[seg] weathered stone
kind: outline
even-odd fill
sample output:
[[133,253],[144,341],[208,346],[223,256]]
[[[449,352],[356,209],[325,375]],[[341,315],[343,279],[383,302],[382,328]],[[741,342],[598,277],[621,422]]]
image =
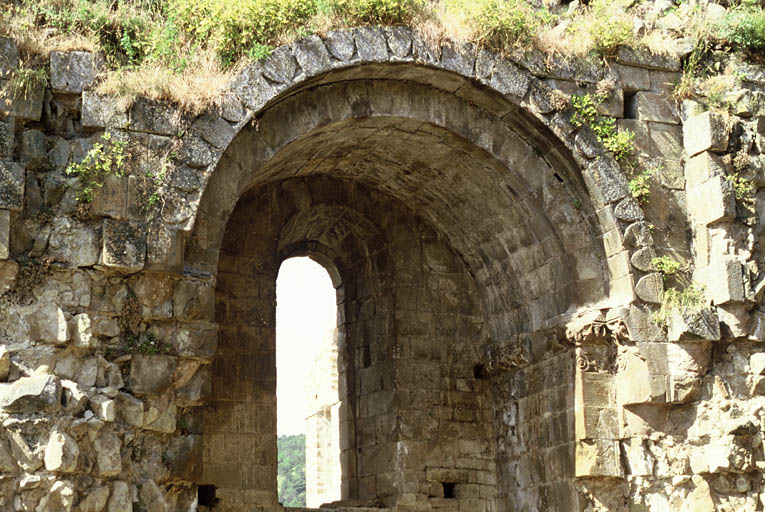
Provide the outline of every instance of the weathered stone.
[[300,39],[293,44],[293,49],[294,55],[300,67],[305,75],[309,77],[314,76],[327,71],[331,68],[331,65],[329,53],[322,39],[316,35],[313,35]]
[[695,187],[688,192],[688,202],[689,210],[695,222],[704,226],[715,222],[732,219],[736,213],[736,203],[735,192],[731,183],[722,176],[714,176],[702,184]]
[[115,401],[101,394],[93,396],[90,400],[90,408],[94,413],[97,418],[105,422],[113,422],[116,418],[116,405]]
[[104,485],[92,489],[84,499],[80,502],[79,507],[80,512],[100,512],[104,510],[110,495],[110,491],[108,486]]
[[0,160],[13,160],[13,153],[15,138],[14,129],[15,131],[15,120],[12,118],[8,119],[0,120]]
[[211,360],[216,350],[218,343],[217,324],[197,323],[183,324],[179,330],[178,335],[173,341],[175,351],[180,355],[189,357],[193,357],[205,360]]
[[590,163],[584,173],[585,180],[591,183],[592,187],[596,192],[596,196],[604,204],[615,202],[621,200],[629,195],[629,188],[628,183],[618,164],[614,159],[609,156],[602,156]]
[[10,369],[10,355],[5,345],[0,345],[0,382],[4,382],[7,381]]
[[183,117],[180,111],[172,106],[167,104],[145,98],[139,98],[133,104],[129,112],[130,126],[131,130],[170,136],[178,136],[182,129],[183,125]]
[[29,332],[32,339],[46,343],[63,344],[69,342],[68,326],[63,312],[55,303],[48,303],[40,306],[31,313],[27,315],[26,319],[29,325]]
[[703,151],[725,151],[728,146],[728,130],[725,121],[720,115],[708,111],[699,115],[691,117],[683,124],[683,141],[686,153],[690,156],[695,155]]
[[213,153],[209,144],[199,137],[192,135],[185,135],[182,141],[183,144],[179,152],[179,159],[190,168],[197,169],[206,167],[213,162]]
[[127,215],[128,191],[128,178],[123,176],[109,175],[104,178],[103,186],[98,189],[91,203],[92,210],[95,215],[109,217],[119,220],[124,220]]
[[112,492],[107,505],[107,512],[132,512],[133,510],[132,499],[129,487],[126,482],[117,480],[112,483]]
[[325,38],[326,45],[333,57],[343,62],[349,61],[353,56],[355,52],[355,43],[352,34],[347,31],[330,31]]
[[201,281],[189,279],[184,279],[177,282],[175,288],[173,299],[174,305],[174,316],[179,319],[194,320],[212,320],[214,313],[214,301],[213,290],[208,283]]
[[70,512],[75,498],[75,487],[70,481],[55,481],[46,495],[44,495],[34,512]]
[[714,304],[718,305],[730,302],[739,302],[745,300],[745,294],[743,280],[743,270],[740,262],[733,260],[715,260],[709,265],[697,270],[696,275],[699,282],[705,286],[705,295],[710,298]]
[[630,260],[633,266],[639,270],[645,272],[650,272],[655,270],[652,262],[657,256],[655,249],[652,247],[642,247],[634,252],[631,257]]
[[669,381],[667,391],[667,402],[672,403],[679,404],[692,402],[699,399],[701,393],[702,383],[701,378],[695,375],[671,375]]
[[708,483],[699,475],[695,475],[692,477],[694,488],[688,495],[684,504],[685,510],[689,512],[715,512],[717,509]]
[[190,375],[186,375],[179,379],[178,372],[183,365],[179,363],[176,372],[176,401],[180,407],[200,405],[210,396],[212,389],[212,374],[210,365],[203,365],[199,366],[199,362],[189,366]]
[[86,313],[80,313],[82,314],[75,315],[69,323],[69,330],[71,334],[71,338],[74,346],[78,347],[89,348],[94,346],[93,334],[92,333],[90,316]]
[[216,148],[223,149],[228,146],[236,133],[229,123],[225,121],[222,117],[208,113],[201,116],[192,124],[191,131]]
[[0,437],[0,472],[7,474],[14,474],[19,470],[15,459],[11,451],[11,447],[6,439]]
[[627,222],[635,222],[644,218],[643,213],[638,202],[634,198],[628,197],[617,203],[614,209],[614,214],[617,219]]
[[55,472],[70,473],[74,472],[77,467],[77,463],[80,451],[77,442],[65,432],[54,428],[50,433],[45,450],[44,462],[46,470]]
[[93,335],[100,336],[114,337],[119,335],[121,331],[118,323],[113,319],[104,315],[97,315],[92,318],[91,325],[91,330]]
[[167,512],[168,506],[163,494],[155,482],[151,480],[147,480],[141,485],[140,494],[141,501],[145,505],[147,512]]
[[654,121],[664,123],[679,123],[680,119],[678,109],[674,99],[672,97],[665,94],[655,92],[639,91],[634,96],[632,101],[627,107],[627,116],[631,118],[646,121]]
[[144,394],[157,393],[167,388],[171,385],[176,365],[176,359],[170,356],[150,355],[134,355],[131,361],[130,380],[131,389],[136,394]]
[[40,83],[22,92],[19,92],[13,97],[6,96],[3,92],[2,84],[0,84],[0,115],[5,115],[15,117],[19,120],[40,121],[42,114],[45,91],[44,84]]
[[7,430],[7,435],[13,457],[18,465],[27,473],[33,472],[42,467],[43,463],[42,459],[19,432],[15,430]]
[[15,41],[6,37],[0,37],[0,80],[7,80],[11,78],[14,72],[19,66],[19,55],[17,46]]
[[677,308],[672,313],[668,331],[668,339],[672,341],[695,340],[719,340],[721,335],[720,332],[720,322],[714,309],[710,308],[704,308],[697,311]]
[[651,273],[640,278],[636,284],[635,291],[638,297],[645,302],[654,303],[660,303],[663,295],[663,276],[659,273]]
[[581,440],[577,442],[575,459],[576,461],[576,477],[595,477],[599,476],[608,477],[622,477],[622,471],[620,457],[619,441],[604,439],[598,439],[594,440]]
[[93,266],[98,262],[99,252],[98,239],[94,230],[67,217],[58,217],[54,219],[49,241],[50,255],[58,260],[77,267]]
[[393,59],[397,58],[401,59],[409,56],[412,50],[412,32],[408,27],[400,26],[395,26],[393,27],[384,27],[384,31],[386,35],[389,49],[390,48]]
[[0,209],[0,260],[8,260],[10,253],[10,232],[11,228],[10,217],[10,211]]
[[499,92],[517,101],[524,97],[529,88],[530,79],[512,64],[504,60],[497,63],[495,66],[489,82],[492,87]]
[[62,380],[62,396],[63,410],[73,415],[77,415],[84,411],[88,403],[88,398],[85,387],[77,383],[70,380]]
[[385,61],[388,57],[388,50],[384,32],[380,28],[368,26],[354,29],[354,36],[358,57],[364,61]]
[[680,69],[680,62],[679,57],[672,55],[658,55],[646,50],[639,50],[631,48],[627,46],[619,46],[617,50],[616,61],[621,64],[650,69],[666,70],[675,71]]
[[0,209],[5,209],[15,211],[21,211],[23,207],[25,177],[24,168],[14,162],[0,161]]
[[654,244],[651,227],[649,223],[643,221],[639,221],[628,226],[624,234],[624,241],[628,246],[635,247],[642,247],[651,246]]
[[173,403],[169,403],[169,397],[166,395],[147,402],[147,407],[144,414],[144,420],[143,429],[165,433],[169,434],[175,432],[177,420],[177,406]]
[[144,225],[122,221],[104,220],[102,233],[103,249],[101,263],[106,267],[125,272],[138,272],[145,266],[146,252],[146,238]]
[[102,429],[99,433],[94,442],[96,454],[96,462],[97,474],[101,477],[108,477],[118,475],[122,470],[122,463],[120,451],[121,449],[121,442],[119,437],[108,430]]
[[53,51],[50,55],[51,86],[54,92],[76,94],[80,93],[94,82],[104,62],[99,56],[95,56],[89,52],[77,51],[65,52]]
[[122,99],[115,97],[100,95],[85,90],[82,94],[82,104],[81,121],[84,128],[110,128],[123,129],[127,127],[129,123],[126,104]]
[[144,406],[142,401],[126,393],[119,393],[116,398],[116,421],[139,428],[142,427],[144,420]]
[[38,130],[26,130],[22,133],[20,141],[20,162],[27,170],[31,171],[38,170],[44,166],[47,162],[47,141],[45,135]]
[[77,375],[77,382],[85,386],[89,386],[90,387],[95,385],[97,380],[99,364],[98,360],[92,357],[83,360]]
[[201,476],[203,460],[202,462],[203,445],[201,436],[193,435],[176,438],[168,448],[165,453],[166,459],[168,460],[170,469],[172,475],[183,480],[192,481],[196,481]]

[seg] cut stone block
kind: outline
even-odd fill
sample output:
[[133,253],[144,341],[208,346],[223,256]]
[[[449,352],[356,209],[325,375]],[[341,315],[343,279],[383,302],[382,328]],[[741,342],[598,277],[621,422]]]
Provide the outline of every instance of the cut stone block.
[[15,121],[12,117],[4,120],[0,120],[0,160],[12,160],[13,156]]
[[679,57],[666,55],[657,55],[645,50],[638,50],[625,46],[618,46],[617,53],[615,59],[619,64],[630,65],[650,69],[676,71],[680,69],[681,65]]
[[581,440],[577,442],[575,455],[576,463],[576,477],[622,477],[622,471],[620,450],[618,441],[607,439],[595,439],[593,440]]
[[[12,97],[0,93],[0,115],[5,115],[18,118],[18,119],[32,121],[40,121],[42,113],[44,94],[44,87],[40,86],[29,91],[24,95],[19,95]],[[4,81],[0,79],[0,90],[4,85]]]
[[119,220],[124,220],[127,215],[128,187],[128,177],[122,177],[113,175],[109,175],[104,180],[103,186],[98,190],[91,204],[92,211],[95,215],[109,217]]
[[58,217],[53,221],[53,225],[50,235],[49,244],[50,254],[60,261],[65,262],[73,266],[82,267],[95,265],[98,260],[99,252],[98,237],[92,228],[88,225],[79,223],[67,217]]
[[640,91],[635,94],[627,109],[626,116],[643,121],[652,121],[677,124],[680,120],[677,105],[672,97],[662,93]]
[[715,305],[724,304],[728,302],[739,302],[745,300],[745,293],[743,279],[743,268],[740,262],[733,260],[717,260],[712,262],[707,266],[697,270],[696,275],[699,282],[705,286],[705,292],[707,297],[712,300]]
[[669,327],[668,338],[671,341],[702,340],[710,340],[715,341],[720,339],[720,321],[714,309],[710,308],[705,308],[698,311],[690,311],[677,309],[673,311]]
[[15,41],[9,38],[4,37],[0,37],[0,80],[6,80],[10,79],[13,73],[19,67],[19,55],[17,46]]
[[126,106],[122,100],[115,97],[100,95],[85,90],[82,94],[82,103],[81,120],[83,128],[117,128],[119,129],[128,127],[128,118]]
[[137,272],[144,268],[146,256],[146,231],[143,225],[119,221],[105,220],[103,224],[103,242],[101,263],[107,267],[126,272]]
[[150,355],[134,355],[131,361],[130,380],[132,391],[136,394],[142,394],[157,393],[169,387],[172,383],[176,365],[176,359],[170,356]]
[[79,94],[94,82],[103,63],[102,59],[89,52],[79,51],[62,52],[54,51],[50,55],[51,86],[54,92],[62,93]]
[[709,152],[703,152],[687,159],[685,166],[685,177],[688,190],[700,185],[715,176],[725,175],[725,165],[717,154]]
[[21,211],[23,207],[25,176],[24,168],[14,162],[4,161],[0,161],[0,208],[16,211]]
[[680,126],[661,123],[652,122],[648,124],[650,132],[650,156],[656,158],[660,158],[664,160],[681,160],[683,156],[682,143],[682,130]]
[[686,152],[690,157],[704,151],[725,151],[728,146],[728,130],[724,119],[719,115],[708,111],[689,118],[683,125],[683,141]]
[[725,178],[721,176],[716,176],[689,190],[687,200],[690,213],[696,223],[705,226],[714,222],[734,219],[736,214],[736,205],[735,192],[731,183]]

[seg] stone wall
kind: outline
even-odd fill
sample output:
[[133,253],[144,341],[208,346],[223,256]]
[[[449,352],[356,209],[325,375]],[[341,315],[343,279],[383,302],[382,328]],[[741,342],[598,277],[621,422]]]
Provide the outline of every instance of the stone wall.
[[[761,236],[765,131],[765,71],[738,63],[739,87],[726,96],[727,113],[708,109],[705,98],[676,104],[670,86],[679,76],[681,62],[620,49],[613,62],[581,69],[568,62],[533,54],[501,58],[470,45],[434,44],[404,28],[365,27],[304,38],[240,72],[218,109],[193,118],[168,105],[142,99],[129,103],[90,92],[100,59],[78,52],[52,54],[50,87],[3,102],[0,139],[0,511],[279,510],[276,495],[275,278],[281,260],[307,254],[326,263],[338,290],[338,374],[342,506],[367,506],[406,510],[762,510],[764,373]],[[574,125],[566,97],[596,89],[609,91],[601,110],[635,133],[637,168],[655,168],[648,201],[641,204],[630,194],[627,175],[588,128]],[[65,173],[68,164],[81,162],[105,133],[125,145],[125,169],[98,179],[93,202],[82,202],[82,179]],[[697,305],[667,310],[663,323],[655,319],[666,288],[687,289],[692,280],[704,296]],[[687,269],[679,278],[660,274],[651,259],[670,254]],[[19,66],[14,42],[2,39],[1,80]]]

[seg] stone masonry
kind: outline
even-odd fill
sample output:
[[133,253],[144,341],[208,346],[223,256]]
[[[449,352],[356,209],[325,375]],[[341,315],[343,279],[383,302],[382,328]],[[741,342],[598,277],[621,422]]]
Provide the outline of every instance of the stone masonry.
[[[52,53],[49,88],[0,104],[0,512],[277,511],[276,466],[275,280],[283,259],[308,254],[330,271],[338,297],[336,417],[339,497],[331,506],[344,510],[549,511],[759,511],[765,506],[765,319],[762,239],[765,212],[765,69],[740,67],[741,87],[730,93],[728,113],[671,98],[681,61],[621,50],[611,64],[584,69],[536,54],[502,58],[471,45],[435,44],[403,27],[363,27],[303,38],[241,71],[218,107],[193,118],[172,105],[140,98],[131,103],[91,92],[101,59],[85,52]],[[630,195],[629,176],[588,129],[573,124],[567,98],[608,84],[609,96],[602,109],[635,135],[637,167],[653,170],[647,202]],[[77,200],[82,180],[64,171],[84,158],[107,133],[107,151],[124,141],[125,172],[101,177],[90,204]],[[1,83],[19,65],[15,42],[0,38]],[[671,308],[669,290],[698,290],[695,302]],[[679,275],[663,273],[653,259],[670,255],[683,269]]]

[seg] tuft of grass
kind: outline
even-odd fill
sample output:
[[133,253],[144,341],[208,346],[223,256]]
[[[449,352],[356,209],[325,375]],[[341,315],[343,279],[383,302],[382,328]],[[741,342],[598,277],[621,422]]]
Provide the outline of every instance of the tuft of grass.
[[703,287],[696,283],[692,283],[682,291],[675,288],[669,288],[663,292],[660,309],[653,314],[653,319],[656,324],[662,327],[668,326],[673,314],[677,310],[688,312],[692,312],[699,311],[706,303]]
[[49,69],[46,67],[28,67],[22,66],[13,73],[13,74],[2,89],[0,96],[4,96],[8,98],[27,100],[31,99],[34,93],[47,86],[49,79]]

